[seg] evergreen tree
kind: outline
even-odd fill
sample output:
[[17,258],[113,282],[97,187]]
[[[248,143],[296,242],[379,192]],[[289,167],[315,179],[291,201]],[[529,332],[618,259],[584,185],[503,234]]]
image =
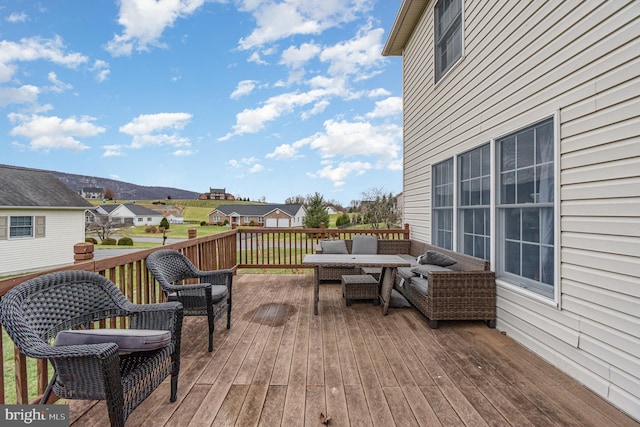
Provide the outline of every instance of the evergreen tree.
[[304,221],[304,226],[307,228],[319,228],[321,223],[324,223],[327,227],[329,224],[330,217],[326,210],[326,205],[323,198],[320,194],[316,192],[315,195],[309,198],[306,215]]

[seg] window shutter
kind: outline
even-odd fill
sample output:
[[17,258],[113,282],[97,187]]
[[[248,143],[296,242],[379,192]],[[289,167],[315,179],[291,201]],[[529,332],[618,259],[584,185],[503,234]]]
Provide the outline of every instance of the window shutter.
[[35,219],[35,238],[44,238],[45,236],[45,226],[46,222],[45,220],[45,216],[36,216]]
[[0,216],[0,240],[7,240],[8,236],[8,225],[7,227],[8,221],[8,217],[6,216]]

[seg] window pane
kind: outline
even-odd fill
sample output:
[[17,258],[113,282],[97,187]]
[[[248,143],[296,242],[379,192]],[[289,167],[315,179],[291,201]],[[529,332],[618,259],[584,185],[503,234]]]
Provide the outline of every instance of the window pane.
[[480,209],[476,209],[475,211],[474,209],[474,233],[477,234],[481,235],[485,235],[487,234],[484,229],[484,210]]
[[514,204],[516,200],[515,198],[516,193],[515,180],[515,172],[508,172],[501,175],[501,189],[500,193],[501,197],[501,204]]
[[553,164],[545,164],[536,168],[536,187],[537,203],[546,203],[553,202],[554,198],[554,187]]
[[543,208],[539,210],[540,212],[540,228],[541,226],[540,237],[541,243],[553,246],[554,244],[554,227],[553,208]]
[[540,279],[539,275],[540,259],[540,255],[539,251],[540,247],[537,245],[526,244],[522,244],[522,276],[538,281]]
[[521,224],[520,219],[520,209],[508,209],[505,214],[505,233],[506,239],[515,240],[521,240],[520,228]]
[[540,281],[547,284],[554,284],[554,254],[553,247],[549,247],[543,246],[541,249],[541,277]]
[[463,229],[464,233],[472,234],[474,231],[474,223],[473,219],[474,215],[472,210],[463,210],[462,213],[462,217],[463,225]]
[[528,242],[539,242],[539,237],[540,235],[538,209],[522,209],[522,240]]
[[534,129],[529,129],[522,132],[517,135],[517,142],[516,147],[517,153],[517,159],[516,163],[518,168],[530,166],[534,164]]
[[460,204],[463,206],[469,206],[471,202],[470,185],[469,181],[466,181],[461,183],[460,199]]
[[481,184],[480,180],[476,179],[475,179],[471,181],[471,205],[480,205],[481,203],[480,184]]
[[515,169],[515,160],[516,156],[515,147],[515,137],[509,137],[500,141],[500,160],[501,170],[504,172],[509,171]]
[[553,162],[553,123],[550,121],[541,125],[536,128],[536,164]]
[[480,258],[485,258],[484,247],[484,238],[480,236],[475,236],[474,241],[474,249],[473,256]]
[[490,175],[490,148],[489,144],[487,144],[481,149],[482,153],[482,175],[486,176]]
[[489,205],[490,203],[490,178],[488,177],[483,177],[481,183],[481,199],[480,204],[485,205]]
[[520,275],[520,246],[518,242],[509,242],[508,240],[505,244],[505,271],[513,274]]
[[534,168],[528,168],[526,169],[519,169],[517,172],[517,194],[516,203],[530,203],[534,201],[535,184],[534,181]]

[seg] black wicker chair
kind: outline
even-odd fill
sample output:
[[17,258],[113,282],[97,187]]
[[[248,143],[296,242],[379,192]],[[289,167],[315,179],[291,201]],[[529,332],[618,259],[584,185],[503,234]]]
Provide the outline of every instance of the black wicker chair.
[[[69,399],[106,400],[111,426],[123,426],[130,413],[171,374],[171,402],[177,399],[177,384],[180,365],[180,340],[183,315],[181,305],[177,302],[154,304],[132,304],[110,280],[96,273],[81,271],[65,271],[42,275],[22,283],[8,292],[0,301],[0,321],[19,350],[28,357],[49,360],[55,369],[54,375],[41,400],[42,405],[47,402],[52,391],[59,397]],[[119,354],[118,346],[114,343],[55,346],[51,343],[60,331],[81,328],[88,329],[93,322],[120,316],[127,317],[130,329],[167,330],[171,332],[171,342],[163,347],[155,350]]]
[[[159,283],[170,301],[175,299],[184,305],[184,316],[207,316],[209,336],[208,351],[213,352],[214,328],[215,322],[226,313],[227,317],[227,329],[231,328],[232,290],[232,270],[201,271],[185,256],[176,250],[166,249],[161,249],[150,254],[146,260],[147,268]],[[199,279],[199,284],[184,284],[184,279]]]

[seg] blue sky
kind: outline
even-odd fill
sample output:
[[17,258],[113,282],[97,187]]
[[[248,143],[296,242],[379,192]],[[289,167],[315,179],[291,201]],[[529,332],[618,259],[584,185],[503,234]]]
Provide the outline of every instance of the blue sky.
[[373,188],[396,194],[402,190],[402,137],[401,58],[380,56],[401,2],[397,0],[101,0],[82,1],[62,0],[30,1],[0,0],[0,163],[116,179],[141,185],[173,187],[200,192],[223,187],[236,196],[279,203],[292,196],[317,193],[347,205]]

